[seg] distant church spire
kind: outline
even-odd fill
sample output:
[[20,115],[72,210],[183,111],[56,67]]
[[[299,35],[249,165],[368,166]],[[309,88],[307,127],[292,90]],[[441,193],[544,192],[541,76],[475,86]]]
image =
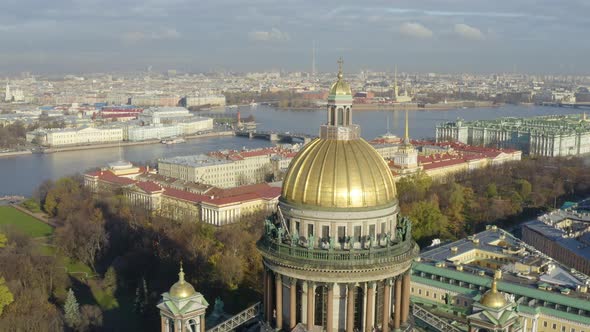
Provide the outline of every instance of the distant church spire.
[[407,145],[410,141],[409,136],[409,124],[408,115],[408,111],[406,108],[405,115],[405,132],[404,141]]

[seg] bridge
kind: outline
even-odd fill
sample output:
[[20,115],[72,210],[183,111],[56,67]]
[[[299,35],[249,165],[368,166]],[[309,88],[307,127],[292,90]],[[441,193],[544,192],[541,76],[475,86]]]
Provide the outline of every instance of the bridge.
[[437,331],[444,332],[464,332],[464,331],[448,322],[448,321],[433,314],[421,306],[413,302],[412,307],[412,312],[415,320],[421,321],[427,325],[431,328]]
[[562,107],[570,107],[575,108],[586,107],[590,107],[590,102],[543,102],[539,104],[543,106]]
[[314,137],[314,136],[309,135],[301,133],[295,133],[285,132],[283,133],[271,131],[255,131],[239,130],[234,132],[236,136],[241,136],[245,137],[254,138],[266,139],[275,142],[279,141],[282,142],[292,142],[295,140],[301,141],[305,144],[309,143]]
[[261,313],[261,302],[259,302],[237,314],[225,321],[217,325],[212,328],[207,330],[207,332],[227,332],[235,330],[238,327],[258,317]]

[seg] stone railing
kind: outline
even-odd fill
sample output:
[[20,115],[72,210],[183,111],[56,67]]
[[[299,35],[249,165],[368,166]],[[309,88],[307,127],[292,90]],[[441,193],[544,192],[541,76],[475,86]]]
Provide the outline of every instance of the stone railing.
[[258,242],[258,246],[261,250],[278,258],[293,261],[307,262],[312,261],[332,266],[346,267],[390,263],[401,263],[412,259],[417,256],[419,251],[418,247],[414,242],[410,240],[384,247],[370,247],[366,249],[352,249],[348,250],[330,249],[311,249],[295,246],[280,242],[276,239],[268,237],[264,237]]

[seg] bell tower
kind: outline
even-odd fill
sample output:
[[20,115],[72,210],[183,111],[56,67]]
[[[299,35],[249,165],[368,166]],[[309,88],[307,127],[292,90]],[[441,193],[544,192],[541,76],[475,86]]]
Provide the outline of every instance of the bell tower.
[[162,298],[160,302],[157,306],[160,311],[161,317],[161,332],[205,332],[205,312],[209,304],[201,293],[195,291],[192,285],[185,280],[185,274],[181,263],[180,265],[179,280],[171,287],[169,291],[162,294]]

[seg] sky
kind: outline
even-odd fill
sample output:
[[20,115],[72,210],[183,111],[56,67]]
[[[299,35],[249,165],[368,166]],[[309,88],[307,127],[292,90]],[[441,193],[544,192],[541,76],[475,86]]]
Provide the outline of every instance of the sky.
[[336,70],[336,59],[342,55],[346,71],[357,71],[362,69],[391,70],[396,64],[402,72],[458,72],[589,73],[590,0],[391,0],[387,1],[269,0],[0,0],[0,72],[69,72],[138,71],[153,65],[154,70],[207,71],[215,70],[248,71],[279,69],[293,71],[311,71],[312,45],[316,44],[316,69],[324,72]]

